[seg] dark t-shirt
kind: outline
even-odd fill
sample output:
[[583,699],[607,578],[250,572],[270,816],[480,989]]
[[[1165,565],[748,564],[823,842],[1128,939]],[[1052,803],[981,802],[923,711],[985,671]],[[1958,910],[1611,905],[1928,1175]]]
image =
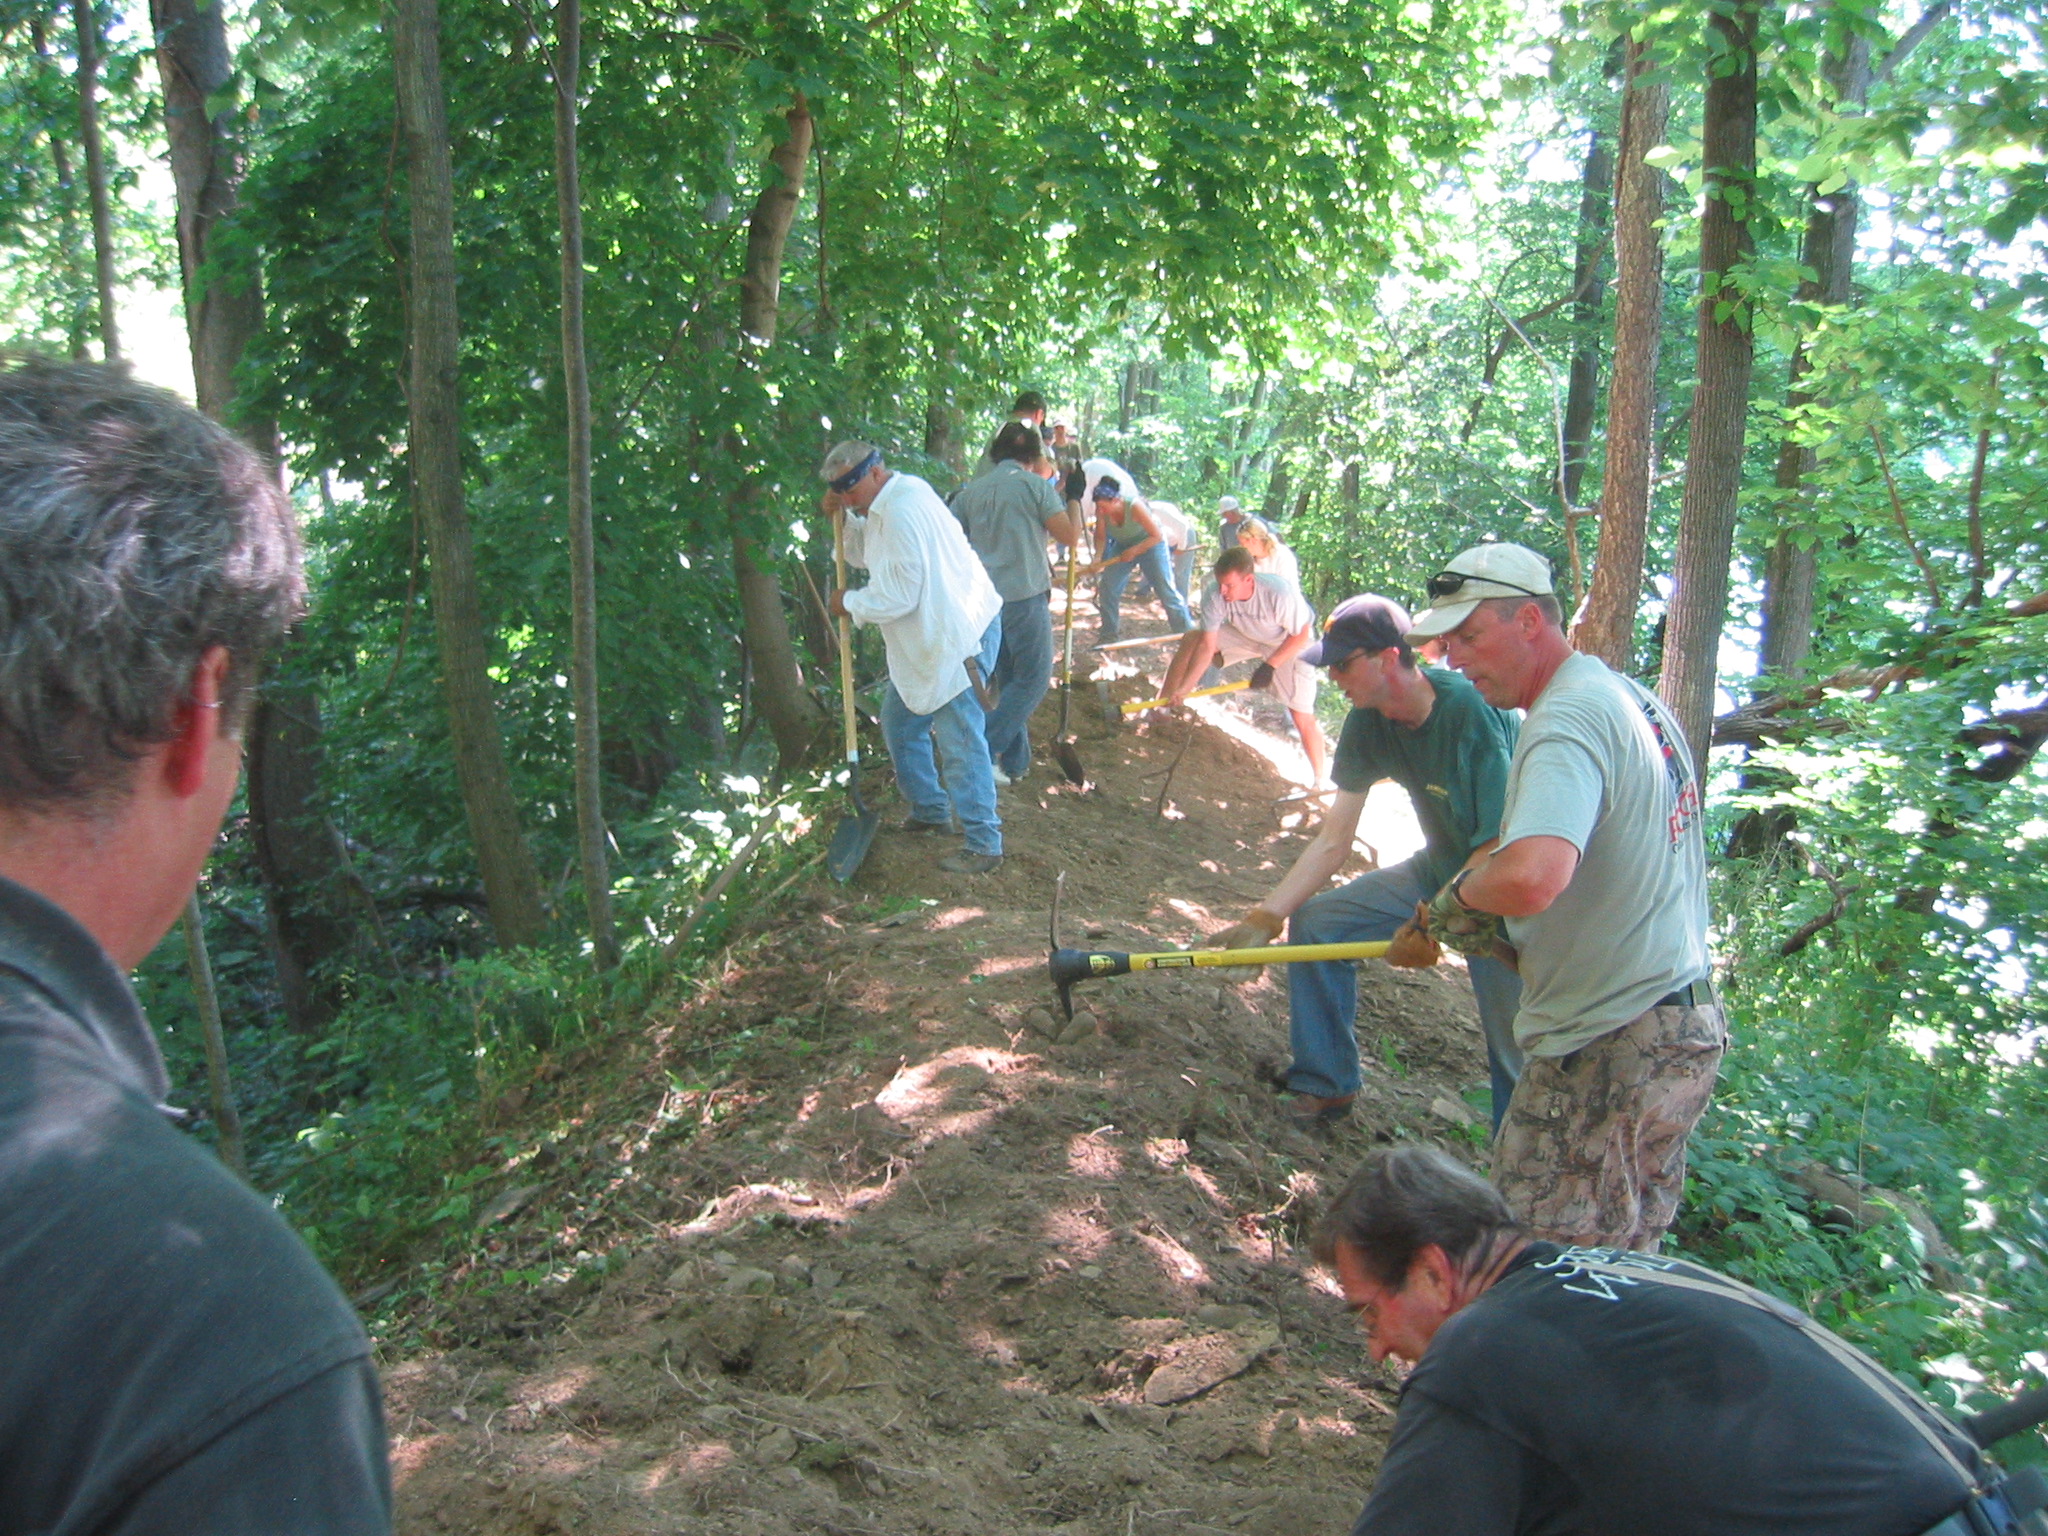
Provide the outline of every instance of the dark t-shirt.
[[1407,791],[1427,842],[1413,862],[1424,887],[1433,893],[1463,864],[1473,848],[1497,836],[1509,766],[1520,730],[1514,713],[1493,708],[1460,673],[1424,667],[1437,701],[1420,729],[1409,729],[1373,709],[1352,708],[1343,728],[1332,767],[1332,779],[1341,790],[1362,794],[1380,779],[1392,779]]
[[159,1106],[168,1086],[154,1040],[128,986],[92,938],[64,913],[27,890],[0,879],[0,1413],[0,1531],[88,1536],[273,1536],[282,1532],[380,1536],[391,1529],[390,1488],[378,1385],[363,1330],[333,1282],[269,1205],[169,1124]]
[[[1957,1509],[1971,1492],[1965,1479],[1880,1392],[1784,1317],[1726,1296],[1592,1275],[1572,1263],[1577,1251],[1540,1241],[1530,1245],[1480,1299],[1442,1325],[1404,1387],[1391,1443],[1354,1536],[1838,1536],[1915,1536]],[[1980,1468],[1973,1447],[1953,1428],[1939,1433],[1974,1476]],[[1598,1249],[1590,1256],[1640,1268],[1672,1261]]]

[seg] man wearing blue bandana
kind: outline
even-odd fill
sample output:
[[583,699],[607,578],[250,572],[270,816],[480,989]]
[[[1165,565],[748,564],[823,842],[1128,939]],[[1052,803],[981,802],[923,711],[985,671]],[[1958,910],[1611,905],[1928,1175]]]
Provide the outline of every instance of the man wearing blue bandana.
[[992,871],[1002,863],[1003,843],[979,684],[993,674],[1000,648],[1002,599],[949,508],[923,479],[887,470],[879,450],[862,441],[840,442],[827,454],[819,473],[828,486],[821,504],[841,534],[847,562],[870,573],[864,588],[834,590],[831,611],[882,630],[890,680],[881,704],[884,735],[901,791],[912,809],[903,831],[945,834],[956,817],[965,833],[965,848],[937,861],[947,873],[976,874]]

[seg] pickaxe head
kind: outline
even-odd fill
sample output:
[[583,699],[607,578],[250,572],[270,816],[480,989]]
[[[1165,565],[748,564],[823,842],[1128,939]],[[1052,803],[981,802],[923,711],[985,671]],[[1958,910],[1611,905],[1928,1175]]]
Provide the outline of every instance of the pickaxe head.
[[1070,948],[1054,948],[1049,955],[1048,970],[1057,992],[1063,1015],[1069,1021],[1074,1016],[1070,990],[1076,982],[1094,977],[1127,974],[1130,969],[1130,956],[1126,953],[1078,950]]

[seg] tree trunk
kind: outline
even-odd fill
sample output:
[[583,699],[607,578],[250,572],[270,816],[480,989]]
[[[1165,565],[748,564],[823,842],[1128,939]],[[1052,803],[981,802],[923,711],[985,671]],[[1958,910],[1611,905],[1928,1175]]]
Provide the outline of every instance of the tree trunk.
[[1586,156],[1574,259],[1573,315],[1576,338],[1570,364],[1562,427],[1563,457],[1560,501],[1566,509],[1578,506],[1598,394],[1601,348],[1596,328],[1605,299],[1609,216],[1614,192],[1614,161],[1612,145],[1596,126],[1593,131]]
[[[733,563],[745,638],[754,670],[755,696],[777,746],[778,763],[786,774],[806,756],[826,719],[805,688],[776,574],[762,565],[744,528],[760,509],[762,490],[750,477],[734,497]],[[741,347],[765,350],[774,343],[777,329],[782,257],[800,197],[814,123],[800,91],[786,114],[788,137],[770,153],[773,174],[757,199],[749,219],[746,263],[742,278]]]
[[[1811,649],[1816,607],[1817,559],[1812,545],[1781,526],[1765,559],[1759,671],[1794,676],[1801,674]],[[1801,281],[1796,298],[1801,305],[1841,306],[1849,302],[1860,200],[1852,183],[1824,196],[1811,187],[1800,261],[1814,275]],[[1868,39],[1851,33],[1841,54],[1825,58],[1823,69],[1836,88],[1838,108],[1853,110],[1863,105],[1871,77]],[[1793,440],[1788,430],[1775,463],[1774,485],[1783,494],[1784,522],[1805,499],[1797,494],[1817,465],[1814,449]],[[1804,383],[1810,366],[1803,331],[1792,356],[1786,402],[1787,428],[1796,427],[1798,413],[1812,398]]]
[[[220,6],[185,0],[157,0],[152,10],[176,198],[178,239],[197,400],[207,415],[232,424],[275,461],[278,451],[275,425],[239,410],[234,375],[246,347],[264,324],[263,296],[257,279],[238,280],[207,266],[216,229],[237,210],[244,163],[230,113],[209,120],[206,101],[229,84],[232,66]],[[289,656],[273,658],[270,681],[250,723],[247,778],[252,847],[265,900],[271,955],[289,1028],[314,1034],[334,1017],[343,999],[336,963],[354,948],[359,932],[343,889],[334,831],[318,804],[322,761],[317,694],[309,684],[293,680]]]
[[1725,614],[1741,479],[1754,346],[1749,310],[1733,284],[1733,272],[1751,253],[1749,216],[1755,185],[1758,0],[1739,0],[1731,12],[1714,11],[1710,23],[1721,48],[1705,94],[1703,140],[1706,196],[1701,225],[1701,261],[1696,388],[1691,412],[1687,463],[1666,649],[1659,690],[1683,727],[1703,776],[1710,742],[1718,650]]
[[115,297],[115,257],[106,167],[98,111],[98,85],[100,25],[91,0],[74,0],[80,125],[92,225],[100,327],[104,355],[109,361],[120,356]]
[[1656,225],[1662,210],[1662,173],[1643,159],[1646,153],[1664,142],[1669,110],[1669,88],[1662,80],[1644,78],[1653,66],[1644,43],[1631,38],[1625,49],[1623,102],[1616,154],[1617,178],[1614,205],[1616,320],[1604,474],[1599,504],[1599,535],[1592,582],[1574,621],[1573,643],[1619,670],[1628,670],[1643,569],[1655,434],[1655,385],[1661,325],[1663,253]]
[[586,911],[596,967],[605,971],[618,964],[619,948],[613,922],[602,794],[603,775],[598,690],[598,635],[592,482],[591,407],[584,338],[583,240],[578,142],[580,59],[580,0],[557,0],[554,66],[555,154],[561,241],[561,328],[567,421],[567,494],[571,564],[572,642],[572,699],[575,718],[575,780],[579,857]]
[[409,327],[411,353],[408,452],[414,495],[427,530],[435,626],[457,776],[498,942],[513,947],[538,942],[545,925],[537,874],[521,828],[490,691],[486,629],[476,586],[470,525],[464,496],[459,421],[459,366],[454,258],[452,169],[440,69],[437,0],[395,0],[393,50],[398,112],[405,145],[411,212]]

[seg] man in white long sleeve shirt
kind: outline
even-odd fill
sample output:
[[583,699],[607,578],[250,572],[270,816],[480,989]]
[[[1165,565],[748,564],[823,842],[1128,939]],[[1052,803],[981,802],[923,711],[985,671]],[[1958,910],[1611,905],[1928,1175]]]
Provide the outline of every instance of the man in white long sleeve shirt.
[[[869,570],[866,587],[833,592],[831,611],[877,627],[883,634],[890,681],[882,702],[882,727],[901,791],[912,808],[905,831],[945,832],[957,816],[965,834],[965,848],[938,862],[949,873],[985,873],[1000,865],[1003,849],[983,707],[968,669],[971,662],[984,680],[993,672],[1000,645],[1002,600],[950,510],[923,479],[887,470],[878,449],[853,440],[833,447],[819,470],[828,487],[821,504],[838,528],[848,564]],[[944,770],[943,785],[934,754],[934,737]]]

